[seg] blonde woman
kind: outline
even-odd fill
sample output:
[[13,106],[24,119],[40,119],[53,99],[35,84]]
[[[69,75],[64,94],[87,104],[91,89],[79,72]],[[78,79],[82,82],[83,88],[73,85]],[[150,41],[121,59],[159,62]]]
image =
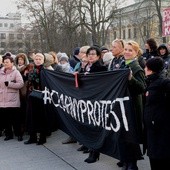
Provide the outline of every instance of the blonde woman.
[[[32,91],[33,89],[42,91],[41,83],[41,79],[40,74],[43,67],[44,61],[44,55],[41,53],[36,53],[34,57],[34,61],[33,66],[31,70],[29,70],[28,77],[28,82],[27,93],[28,97],[27,108],[27,112],[26,129],[28,132],[30,136],[28,140],[23,143],[25,144],[29,144],[36,143],[39,145],[46,143],[46,123],[44,109],[43,101],[40,100],[29,95]],[[40,137],[39,140],[37,140],[37,133],[40,133]]]

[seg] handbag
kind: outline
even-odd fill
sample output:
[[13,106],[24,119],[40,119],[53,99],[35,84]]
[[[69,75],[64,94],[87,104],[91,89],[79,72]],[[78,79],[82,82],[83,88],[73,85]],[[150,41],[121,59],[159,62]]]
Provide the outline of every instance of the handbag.
[[43,99],[44,95],[42,92],[43,91],[33,89],[31,93],[28,95],[31,97],[39,99]]

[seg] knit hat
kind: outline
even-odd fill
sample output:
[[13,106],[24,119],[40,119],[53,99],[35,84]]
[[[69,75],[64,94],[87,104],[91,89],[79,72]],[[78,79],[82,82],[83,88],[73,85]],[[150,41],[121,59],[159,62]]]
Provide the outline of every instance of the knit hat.
[[66,53],[61,53],[61,57],[59,58],[59,62],[62,61],[67,61],[68,63],[69,58]]
[[146,67],[150,70],[156,73],[159,73],[163,70],[164,66],[164,62],[162,58],[160,57],[156,57],[148,59],[146,63]]
[[44,52],[45,59],[44,66],[47,67],[48,67],[54,63],[54,58],[51,54],[45,53]]
[[80,47],[76,47],[74,50],[73,55],[78,55],[80,50]]
[[103,46],[100,48],[101,52],[104,51],[109,51],[109,49]]

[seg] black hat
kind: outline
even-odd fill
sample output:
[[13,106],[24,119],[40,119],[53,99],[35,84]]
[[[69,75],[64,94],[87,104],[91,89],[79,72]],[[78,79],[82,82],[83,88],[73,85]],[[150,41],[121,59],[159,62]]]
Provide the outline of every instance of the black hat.
[[156,73],[159,73],[163,70],[164,66],[164,62],[162,58],[160,57],[153,57],[155,58],[151,58],[147,60],[146,65],[148,69]]
[[103,46],[99,49],[102,51],[106,51],[105,50],[109,51],[109,49]]
[[80,50],[80,47],[76,47],[74,50],[73,56],[74,55],[78,55]]

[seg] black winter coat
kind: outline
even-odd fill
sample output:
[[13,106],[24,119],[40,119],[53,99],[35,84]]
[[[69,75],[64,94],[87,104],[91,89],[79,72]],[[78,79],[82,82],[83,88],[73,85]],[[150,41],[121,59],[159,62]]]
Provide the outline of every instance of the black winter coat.
[[150,158],[155,159],[163,159],[170,158],[170,123],[169,125],[170,119],[170,102],[169,104],[170,98],[170,80],[168,79],[163,78],[159,75],[157,74],[153,74],[148,77],[147,82],[148,80],[148,85],[146,93],[146,101],[144,113],[144,120],[146,132],[147,140],[147,153]]

